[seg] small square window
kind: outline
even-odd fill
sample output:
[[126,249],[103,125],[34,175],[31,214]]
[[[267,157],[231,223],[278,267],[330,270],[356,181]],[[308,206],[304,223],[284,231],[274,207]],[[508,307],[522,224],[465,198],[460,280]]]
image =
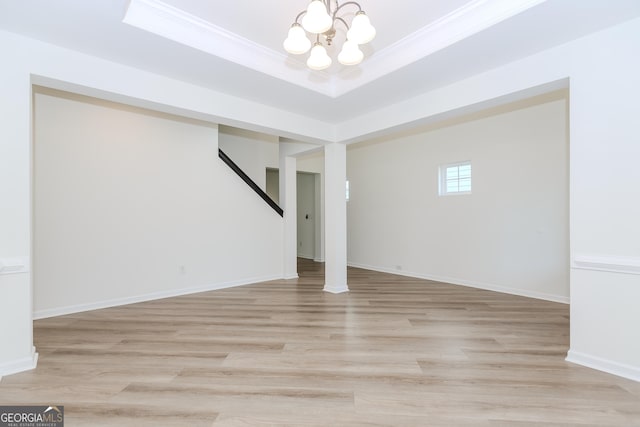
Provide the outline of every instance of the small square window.
[[445,165],[440,166],[439,177],[439,195],[464,194],[471,194],[471,174],[472,170],[470,161],[458,163]]

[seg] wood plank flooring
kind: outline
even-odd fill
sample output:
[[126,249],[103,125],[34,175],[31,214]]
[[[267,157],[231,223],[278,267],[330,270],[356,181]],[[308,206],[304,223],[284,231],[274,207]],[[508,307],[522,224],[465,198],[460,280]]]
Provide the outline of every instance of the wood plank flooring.
[[0,383],[0,404],[64,404],[67,426],[570,426],[640,426],[640,384],[563,361],[569,346],[569,307],[561,304],[356,269],[349,269],[350,293],[335,295],[323,292],[323,265],[300,259],[298,280],[270,282],[35,321],[34,340],[41,357],[36,370],[5,377]]

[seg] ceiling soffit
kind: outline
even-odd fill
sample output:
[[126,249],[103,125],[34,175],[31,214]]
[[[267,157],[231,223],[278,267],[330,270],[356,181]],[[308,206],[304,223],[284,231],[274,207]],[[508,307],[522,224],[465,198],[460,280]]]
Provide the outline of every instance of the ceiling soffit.
[[406,66],[546,1],[542,0],[474,0],[377,52],[366,60],[363,67],[344,68],[336,73],[325,72],[310,72],[303,61],[288,55],[283,51],[276,51],[211,23],[201,18],[158,0],[132,0],[122,21],[127,24],[246,67],[332,98],[336,98],[377,79]]

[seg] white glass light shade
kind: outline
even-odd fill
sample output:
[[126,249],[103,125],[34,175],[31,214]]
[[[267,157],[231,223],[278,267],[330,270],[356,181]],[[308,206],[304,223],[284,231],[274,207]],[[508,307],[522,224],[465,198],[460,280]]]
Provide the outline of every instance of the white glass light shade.
[[307,61],[307,66],[314,70],[322,70],[328,68],[332,62],[331,58],[327,54],[326,49],[319,43],[315,43],[312,49],[309,57]]
[[347,33],[347,38],[352,41],[358,44],[365,44],[372,41],[376,34],[376,29],[372,26],[368,17],[363,11],[358,12],[352,21],[351,26]]
[[311,47],[311,41],[308,39],[304,30],[298,23],[294,23],[289,30],[288,35],[283,44],[285,50],[292,54],[302,54],[307,52]]
[[318,34],[323,33],[330,29],[333,24],[333,21],[331,17],[327,12],[326,6],[322,0],[313,0],[308,7],[305,15],[302,20],[302,25],[304,29],[311,33]]
[[341,64],[346,65],[356,65],[363,61],[364,54],[359,48],[358,44],[350,40],[346,40],[343,46],[341,51],[338,56],[338,60]]

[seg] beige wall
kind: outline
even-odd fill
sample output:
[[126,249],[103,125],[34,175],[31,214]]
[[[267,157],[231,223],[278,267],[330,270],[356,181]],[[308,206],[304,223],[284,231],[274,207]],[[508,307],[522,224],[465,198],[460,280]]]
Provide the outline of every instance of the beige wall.
[[217,157],[218,126],[93,99],[45,90],[35,95],[34,191],[34,309],[37,317],[46,316],[141,300],[281,277],[282,219]]
[[[566,103],[561,92],[534,101],[545,103],[534,105],[517,105],[518,109],[443,127],[411,133],[392,139],[356,146],[348,151],[348,176],[352,187],[348,207],[348,258],[351,265],[560,301],[569,301],[568,199],[568,145]],[[440,165],[471,160],[473,173],[473,190],[471,195],[438,196],[438,171]]]

